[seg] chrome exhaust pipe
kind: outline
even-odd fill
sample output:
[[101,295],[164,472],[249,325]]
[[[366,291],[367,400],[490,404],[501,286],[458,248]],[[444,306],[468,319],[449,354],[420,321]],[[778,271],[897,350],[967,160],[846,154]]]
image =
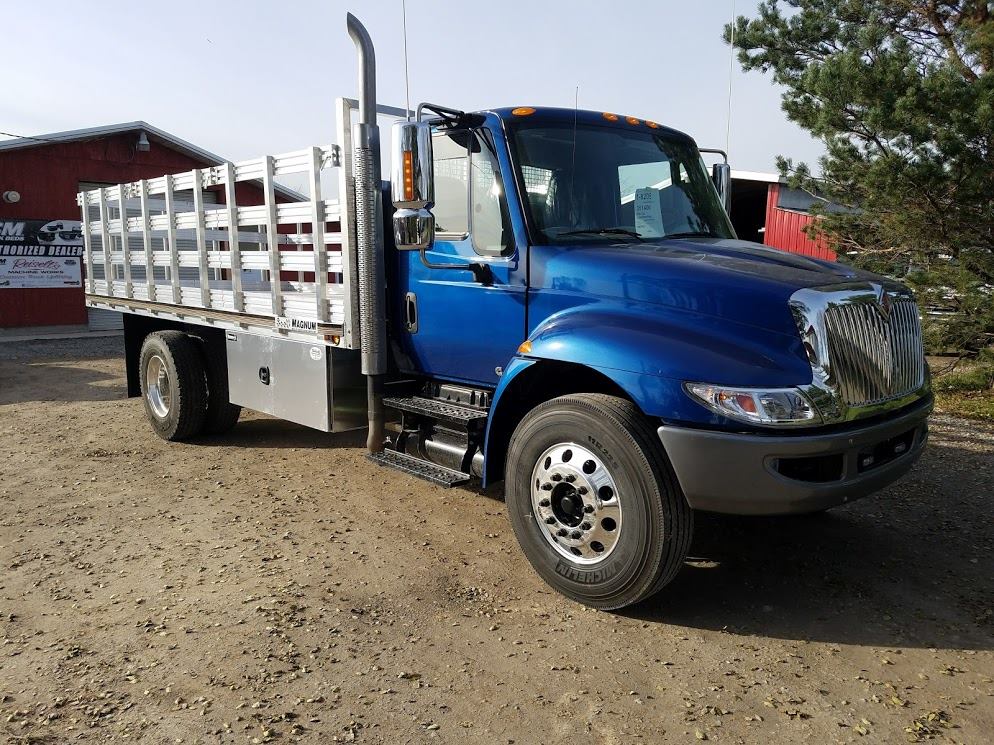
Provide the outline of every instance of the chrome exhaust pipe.
[[384,412],[382,400],[383,379],[387,368],[385,288],[385,271],[383,245],[383,218],[379,132],[376,122],[376,100],[375,55],[372,41],[366,29],[356,17],[347,13],[347,29],[357,49],[359,80],[359,121],[353,127],[354,155],[353,159],[356,208],[356,242],[359,301],[360,348],[362,373],[367,377],[368,423],[367,448],[372,452],[381,452],[384,446]]

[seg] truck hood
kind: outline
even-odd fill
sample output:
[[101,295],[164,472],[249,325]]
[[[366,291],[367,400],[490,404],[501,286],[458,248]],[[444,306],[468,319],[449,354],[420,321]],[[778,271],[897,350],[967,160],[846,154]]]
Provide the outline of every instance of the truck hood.
[[[537,246],[532,248],[530,287],[539,292],[566,293],[582,303],[605,299],[621,300],[627,305],[662,306],[798,336],[788,304],[792,294],[799,289],[862,280],[887,281],[872,274],[843,265],[788,253],[758,244],[740,240],[695,238],[639,243],[585,243],[572,246]],[[571,303],[554,303],[562,307]]]

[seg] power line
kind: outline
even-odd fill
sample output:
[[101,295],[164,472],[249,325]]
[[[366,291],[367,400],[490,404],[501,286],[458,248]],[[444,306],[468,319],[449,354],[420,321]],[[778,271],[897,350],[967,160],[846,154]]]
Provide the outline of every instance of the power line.
[[21,139],[25,139],[42,142],[59,142],[59,140],[30,136],[15,134],[7,132],[0,131],[0,135]]

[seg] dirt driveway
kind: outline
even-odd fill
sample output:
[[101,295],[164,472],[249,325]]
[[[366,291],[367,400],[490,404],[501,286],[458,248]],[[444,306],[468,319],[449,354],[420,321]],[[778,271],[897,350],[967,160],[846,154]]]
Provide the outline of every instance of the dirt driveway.
[[550,591],[533,574],[515,545],[499,494],[441,489],[367,463],[355,437],[334,437],[252,414],[222,439],[176,445],[158,441],[144,421],[141,401],[126,399],[120,339],[0,345],[0,743],[140,741],[150,743],[335,742],[401,743],[712,742],[992,742],[994,713],[994,430],[939,415],[925,459],[902,482],[877,496],[817,518],[739,519],[700,516],[692,559],[672,586],[652,602],[620,615],[585,610]]

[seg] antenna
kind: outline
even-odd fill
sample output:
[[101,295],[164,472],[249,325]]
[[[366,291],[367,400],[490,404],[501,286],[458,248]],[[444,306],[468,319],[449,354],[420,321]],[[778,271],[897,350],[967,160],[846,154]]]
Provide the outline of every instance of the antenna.
[[403,37],[404,63],[405,89],[405,106],[407,114],[406,117],[409,122],[411,119],[409,84],[408,57],[407,30],[406,19],[406,0],[402,0]]
[[735,0],[732,0],[731,5],[732,10],[729,61],[728,86],[727,114],[726,119],[726,137],[725,152],[729,153],[731,112],[732,92],[733,66],[735,47],[735,24],[736,20],[735,9]]

